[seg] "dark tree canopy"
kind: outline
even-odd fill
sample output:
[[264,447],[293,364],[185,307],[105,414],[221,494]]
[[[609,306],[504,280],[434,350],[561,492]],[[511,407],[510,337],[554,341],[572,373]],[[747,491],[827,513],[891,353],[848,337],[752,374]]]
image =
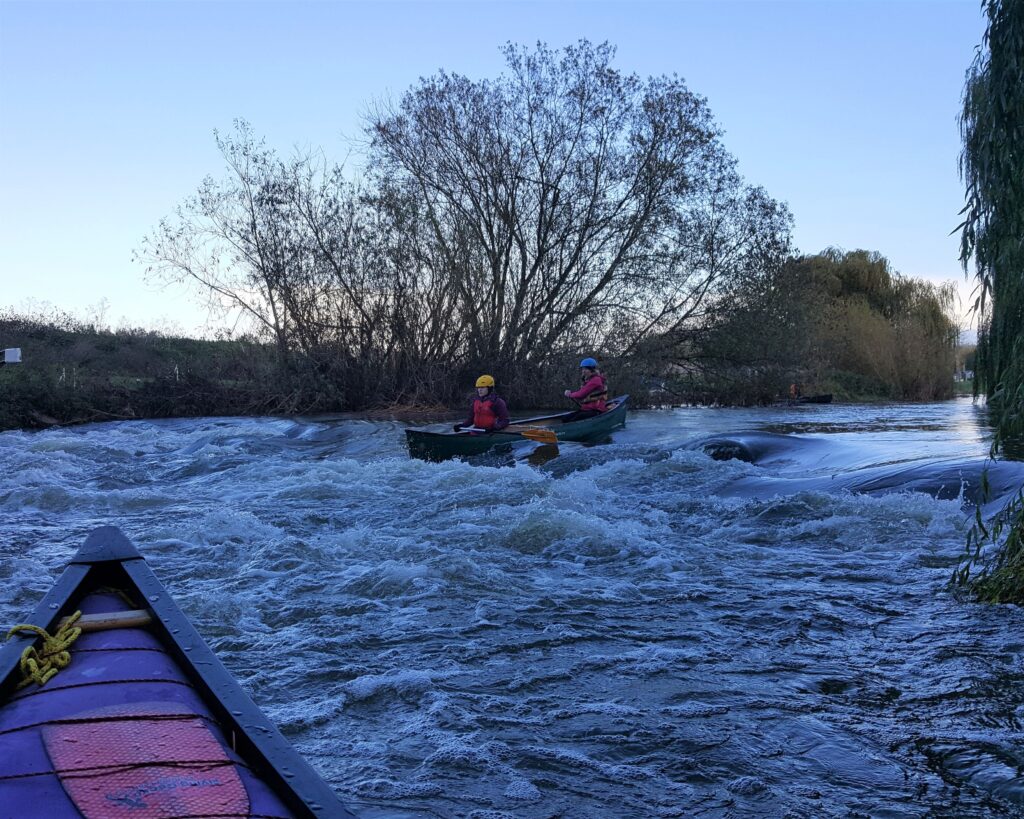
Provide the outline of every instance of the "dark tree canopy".
[[714,319],[697,345],[705,368],[700,377],[710,391],[709,400],[723,400],[740,395],[748,402],[767,401],[785,391],[789,384],[816,384],[819,390],[845,398],[855,395],[904,400],[933,400],[951,397],[958,328],[951,316],[954,293],[952,284],[942,287],[898,274],[882,254],[863,250],[845,251],[832,247],[818,254],[789,257],[781,265],[763,266],[756,274],[732,279],[725,295],[712,309]]
[[785,206],[742,180],[721,141],[707,104],[677,77],[640,78],[613,68],[614,48],[582,42],[564,49],[505,47],[507,70],[497,78],[476,80],[444,72],[417,82],[395,106],[379,105],[367,124],[370,141],[359,185],[315,152],[280,160],[241,122],[232,136],[217,139],[229,172],[224,180],[210,180],[147,240],[140,257],[160,277],[194,282],[219,305],[241,311],[262,335],[274,341],[286,368],[304,368],[360,403],[449,400],[466,372],[492,370],[535,402],[560,393],[566,365],[583,354],[620,361],[622,367],[659,367],[649,355],[692,349],[691,340],[708,326],[731,281],[779,265],[790,251],[791,218]]

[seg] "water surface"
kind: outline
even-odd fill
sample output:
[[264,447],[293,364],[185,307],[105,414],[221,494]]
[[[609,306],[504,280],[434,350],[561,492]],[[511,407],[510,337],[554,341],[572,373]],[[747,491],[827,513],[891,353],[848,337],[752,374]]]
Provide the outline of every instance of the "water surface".
[[[15,623],[28,613],[93,526],[112,523],[124,529],[243,686],[349,803],[369,817],[688,817],[1011,816],[1023,813],[1024,617],[1018,607],[986,607],[957,600],[945,587],[962,548],[988,443],[976,406],[958,401],[931,405],[823,406],[745,410],[688,409],[635,413],[606,446],[562,445],[559,456],[537,467],[528,461],[534,443],[506,454],[432,465],[406,457],[402,424],[330,419],[212,419],[115,423],[0,436],[0,623]],[[1022,464],[1002,463],[990,476],[999,494],[1024,483]]]

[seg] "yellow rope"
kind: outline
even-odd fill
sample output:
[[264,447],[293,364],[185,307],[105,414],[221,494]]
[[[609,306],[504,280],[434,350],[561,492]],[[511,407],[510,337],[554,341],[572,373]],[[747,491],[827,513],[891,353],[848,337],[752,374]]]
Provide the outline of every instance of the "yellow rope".
[[6,640],[21,632],[34,633],[43,640],[42,644],[38,650],[34,645],[27,647],[21,655],[20,666],[23,676],[18,689],[34,682],[42,686],[62,669],[68,666],[71,660],[69,648],[83,630],[73,624],[81,617],[81,611],[76,611],[56,633],[52,636],[40,627],[29,624],[16,625],[8,631]]

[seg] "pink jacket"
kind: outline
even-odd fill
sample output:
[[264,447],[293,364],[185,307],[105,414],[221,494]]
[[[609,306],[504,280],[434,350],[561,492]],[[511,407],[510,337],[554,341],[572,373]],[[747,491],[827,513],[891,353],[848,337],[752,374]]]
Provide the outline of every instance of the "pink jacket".
[[605,376],[599,372],[592,375],[577,391],[569,393],[569,397],[580,403],[581,409],[594,410],[601,412],[607,411],[608,393]]

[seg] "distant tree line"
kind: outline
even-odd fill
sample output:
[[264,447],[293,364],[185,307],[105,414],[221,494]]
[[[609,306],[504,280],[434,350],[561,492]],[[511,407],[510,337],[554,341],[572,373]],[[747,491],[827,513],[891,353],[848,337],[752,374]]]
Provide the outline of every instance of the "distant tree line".
[[[215,136],[229,172],[208,179],[145,239],[137,255],[153,279],[195,285],[215,309],[244,317],[238,350],[249,350],[253,363],[221,369],[228,347],[220,346],[208,373],[188,368],[201,400],[182,401],[183,407],[209,407],[219,394],[226,411],[303,412],[458,403],[478,373],[492,373],[517,407],[550,405],[574,377],[579,357],[595,355],[612,377],[612,387],[652,402],[752,403],[770,400],[794,381],[849,397],[945,398],[951,390],[955,328],[949,317],[949,291],[897,275],[882,256],[861,251],[797,255],[788,207],[741,178],[704,100],[675,76],[643,78],[614,69],[612,47],[582,42],[564,49],[505,47],[506,72],[494,79],[475,80],[445,72],[420,80],[395,102],[378,102],[366,119],[366,152],[358,168],[345,168],[312,151],[281,158],[240,120],[231,134]],[[154,379],[160,356],[154,354],[137,378]]]
[[127,328],[112,330],[101,323],[82,320],[68,314],[53,310],[28,313],[0,312],[0,344],[22,348],[23,363],[0,368],[0,429],[28,428],[96,421],[207,415],[256,415],[291,411],[296,395],[283,390],[273,349],[257,339],[207,340],[171,337],[157,332]]

